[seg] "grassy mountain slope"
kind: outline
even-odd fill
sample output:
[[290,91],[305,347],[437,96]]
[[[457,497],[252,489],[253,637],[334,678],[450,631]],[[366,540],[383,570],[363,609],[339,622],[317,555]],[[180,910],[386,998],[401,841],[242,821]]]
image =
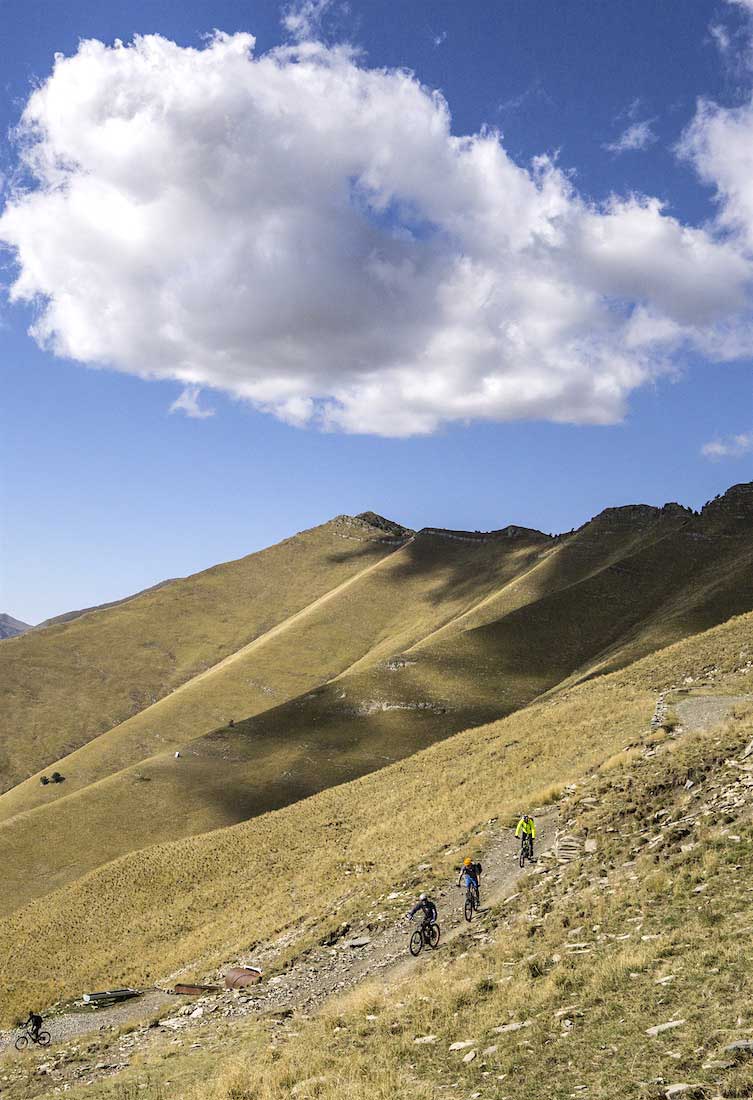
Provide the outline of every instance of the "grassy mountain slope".
[[[183,1077],[180,1096],[218,1100],[284,1100],[296,1086],[296,1096],[380,1100],[401,1096],[431,1100],[447,1088],[466,1096],[564,1100],[578,1095],[663,1100],[668,1096],[743,1098],[753,1093],[753,1062],[749,1053],[728,1047],[751,1039],[753,979],[742,944],[749,925],[753,863],[750,776],[732,771],[724,762],[738,755],[753,731],[753,713],[735,722],[644,753],[635,752],[590,778],[559,805],[567,831],[594,839],[597,850],[562,869],[524,877],[518,899],[493,909],[468,935],[385,988],[374,982],[312,1020],[294,1019],[286,1029],[256,1022],[249,1026],[233,1057],[214,1051],[209,1080],[192,1070],[186,1056],[170,1065],[170,1078]],[[158,1057],[152,1064],[155,1084],[167,1078],[167,1065]],[[165,1098],[179,1094],[163,1085]],[[673,1025],[655,1035],[650,1028]],[[453,1052],[457,1040],[470,1044]]]
[[351,520],[334,520],[261,552],[166,585],[115,606],[12,639],[0,649],[0,700],[5,732],[0,753],[0,790],[5,790],[156,702],[192,677],[209,668],[377,560],[394,551],[394,539],[378,528]]
[[550,784],[577,781],[627,747],[644,742],[657,688],[715,668],[717,678],[748,667],[753,646],[753,615],[745,615],[600,679],[583,684],[545,703],[537,704],[490,725],[462,733],[390,767],[237,826],[127,855],[38,901],[0,922],[0,956],[5,962],[5,1019],[26,1003],[33,983],[36,997],[54,998],[97,983],[145,982],[187,965],[200,974],[243,952],[254,941],[268,942],[285,931],[304,940],[322,936],[399,878],[420,883],[415,864],[429,855],[438,875],[448,873],[454,846],[485,820],[542,801]]
[[[216,724],[234,701],[234,691],[248,704],[248,680],[261,689],[263,704],[294,686],[299,690],[311,687],[360,657],[365,646],[388,647],[394,635],[410,640],[497,585],[540,552],[543,536],[524,537],[495,546],[446,543],[440,569],[433,552],[429,563],[414,553],[406,563],[403,549],[370,567],[321,604],[248,647],[246,653],[230,657],[221,668],[204,674],[125,724],[104,735],[58,764],[67,783],[43,788],[33,779],[0,798],[7,819],[0,827],[0,854],[8,873],[2,905],[6,909],[64,882],[115,856],[153,842],[226,825],[279,806],[414,752],[437,739],[433,725],[403,735],[394,715],[377,735],[370,727],[364,741],[345,730],[336,738],[318,738],[314,728],[291,732],[285,722],[247,732],[242,723],[237,736],[228,728],[185,744],[185,739]],[[449,569],[466,570],[469,556],[473,558],[475,585],[452,599],[437,600],[435,593]],[[23,853],[32,834],[48,854],[29,875]],[[395,599],[395,571],[400,571],[399,600]],[[145,748],[163,750],[143,759]],[[179,744],[182,754],[179,761],[172,754]],[[119,763],[127,767],[110,776]]]
[[[243,718],[280,705],[286,699],[303,694],[333,678],[368,655],[370,661],[380,661],[499,588],[537,557],[550,540],[532,531],[529,536],[484,544],[443,541],[439,546],[407,544],[376,560],[322,597],[145,710],[55,764],[66,777],[66,785],[41,789],[38,774],[0,799],[0,819],[62,797],[151,756],[185,748],[191,740],[224,725],[232,718]],[[447,578],[453,574],[470,576],[470,581],[455,595],[446,595]]]
[[[746,506],[737,515],[734,490],[697,517],[678,506],[610,509],[570,536],[555,540],[519,529],[496,539],[425,531],[221,663],[57,764],[67,783],[42,788],[36,777],[0,798],[0,858],[8,869],[1,911],[6,912],[118,856],[147,845],[233,824],[386,765],[457,731],[504,716],[558,685],[621,666],[674,640],[753,607],[753,527]],[[37,874],[28,874],[23,856],[31,834],[44,839],[47,855]],[[251,716],[230,726],[229,716]]]
[[36,625],[35,630],[43,629],[50,626],[63,624],[85,615],[119,606],[128,601],[139,597],[147,593],[154,592],[167,585],[174,583],[177,578],[171,578],[159,582],[137,592],[120,599],[111,601],[101,604],[65,612],[47,619]]

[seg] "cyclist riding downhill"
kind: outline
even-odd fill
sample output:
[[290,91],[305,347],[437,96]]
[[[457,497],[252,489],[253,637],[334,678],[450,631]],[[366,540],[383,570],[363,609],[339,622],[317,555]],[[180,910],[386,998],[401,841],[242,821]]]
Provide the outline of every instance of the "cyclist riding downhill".
[[440,930],[437,921],[438,912],[435,902],[422,892],[418,902],[408,914],[408,918],[411,922],[420,910],[423,914],[423,918],[420,928],[411,935],[409,942],[410,954],[417,958],[425,944],[435,950],[439,942]]
[[49,1046],[51,1039],[50,1032],[41,1030],[43,1021],[41,1015],[31,1010],[26,1021],[21,1022],[18,1026],[22,1029],[15,1041],[15,1049],[19,1051],[25,1050],[30,1042],[41,1047]]
[[33,1042],[38,1043],[39,1037],[43,1022],[42,1016],[30,1009],[28,1019],[24,1022],[23,1026],[28,1028]]
[[534,842],[536,835],[536,829],[533,817],[524,812],[519,820],[515,830],[515,837],[521,839],[521,867],[525,858],[529,858],[531,862],[535,862],[534,851]]
[[419,911],[423,912],[422,929],[426,925],[437,921],[438,911],[436,905],[432,899],[428,897],[425,893],[421,893],[419,900],[410,912],[407,915],[411,922]]
[[465,911],[466,919],[471,919],[473,910],[480,908],[480,875],[482,871],[482,865],[478,862],[474,862],[470,856],[464,858],[456,886],[466,888],[466,902]]

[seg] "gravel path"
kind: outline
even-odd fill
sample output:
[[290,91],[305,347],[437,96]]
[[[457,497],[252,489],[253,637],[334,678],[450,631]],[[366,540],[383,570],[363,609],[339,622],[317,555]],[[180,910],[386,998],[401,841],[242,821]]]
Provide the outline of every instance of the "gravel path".
[[753,705],[753,695],[692,695],[678,701],[674,706],[676,712],[685,732],[691,732],[709,729],[720,723],[731,714],[736,705],[742,704]]
[[[160,1012],[176,999],[160,991],[151,991],[131,1000],[106,1008],[76,1012],[70,1012],[45,1018],[44,1029],[50,1032],[52,1045],[74,1039],[91,1032],[115,1028],[131,1023],[139,1023],[148,1019]],[[0,1053],[12,1048],[18,1034],[17,1030],[0,1032]]]
[[[343,993],[371,977],[381,975],[393,977],[393,969],[421,965],[424,955],[414,960],[408,953],[408,936],[418,925],[404,920],[385,924],[383,929],[365,933],[370,941],[362,947],[350,947],[349,943],[360,936],[360,929],[350,929],[341,942],[331,947],[319,946],[283,975],[248,990],[242,1010],[244,1014],[293,1010],[312,1010],[330,998]],[[463,915],[464,892],[449,884],[432,894],[438,908],[438,921],[442,934],[438,951],[462,931],[477,931],[482,935],[484,908],[499,903],[515,892],[515,882],[520,875],[535,872],[529,865],[521,872],[518,863],[519,844],[510,829],[489,829],[481,860],[484,868],[481,880],[482,909],[469,927]],[[537,854],[553,845],[558,812],[552,808],[534,814],[537,827]],[[417,898],[405,894],[406,910]]]

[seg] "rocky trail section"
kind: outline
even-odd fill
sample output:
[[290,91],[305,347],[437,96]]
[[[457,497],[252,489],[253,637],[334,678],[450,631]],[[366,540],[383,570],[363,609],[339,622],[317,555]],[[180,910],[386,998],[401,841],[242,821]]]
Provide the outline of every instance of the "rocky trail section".
[[[311,1014],[364,982],[374,980],[385,983],[398,979],[426,962],[423,954],[414,960],[408,952],[408,937],[418,924],[388,917],[384,910],[399,900],[405,912],[416,902],[415,891],[399,888],[380,899],[359,925],[342,927],[334,943],[320,944],[282,973],[252,988],[210,994],[189,1000],[156,990],[136,1000],[95,1012],[73,1012],[49,1018],[45,1024],[52,1036],[52,1047],[39,1053],[16,1055],[11,1048],[17,1032],[0,1032],[0,1054],[10,1054],[10,1060],[0,1067],[0,1090],[29,1077],[40,1087],[36,1095],[66,1090],[73,1083],[88,1084],[115,1075],[155,1044],[183,1044],[195,1039],[197,1047],[211,1041],[217,1024],[242,1022],[252,1016],[283,1020],[295,1013]],[[521,871],[518,864],[519,844],[511,831],[492,821],[487,825],[480,857],[483,864],[481,909],[469,924],[463,916],[464,892],[452,883],[430,893],[437,903],[442,937],[436,955],[463,934],[471,947],[491,941],[485,918],[492,907],[517,898],[515,884],[521,875],[540,874],[550,865],[556,843],[558,812],[556,807],[533,812],[537,823],[537,848],[542,861]],[[253,959],[267,968],[287,945],[284,938],[269,951]],[[429,863],[417,865],[428,874],[431,868]],[[458,862],[465,852],[457,849]]]

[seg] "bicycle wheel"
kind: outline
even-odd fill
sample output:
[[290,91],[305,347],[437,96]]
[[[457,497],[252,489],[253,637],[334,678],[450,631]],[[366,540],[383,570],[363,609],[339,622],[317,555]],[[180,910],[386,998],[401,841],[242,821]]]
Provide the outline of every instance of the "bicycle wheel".
[[474,908],[473,896],[470,890],[466,895],[464,906],[464,914],[466,921],[470,922],[472,920]]
[[29,1041],[28,1036],[24,1035],[19,1035],[15,1041],[15,1049],[19,1051],[24,1050],[27,1046]]
[[526,848],[523,844],[520,851],[519,862],[520,869],[524,867],[526,856]]
[[435,950],[439,943],[440,937],[440,929],[437,923],[432,923],[429,929],[428,938],[429,946]]
[[49,1046],[51,1039],[50,1033],[45,1031],[40,1031],[37,1041],[38,1045],[42,1047],[45,1047]]
[[423,946],[423,933],[419,930],[415,930],[410,938],[409,945],[410,954],[416,957],[419,955]]
[[480,908],[480,892],[478,886],[473,887],[473,905],[474,909],[478,911]]

